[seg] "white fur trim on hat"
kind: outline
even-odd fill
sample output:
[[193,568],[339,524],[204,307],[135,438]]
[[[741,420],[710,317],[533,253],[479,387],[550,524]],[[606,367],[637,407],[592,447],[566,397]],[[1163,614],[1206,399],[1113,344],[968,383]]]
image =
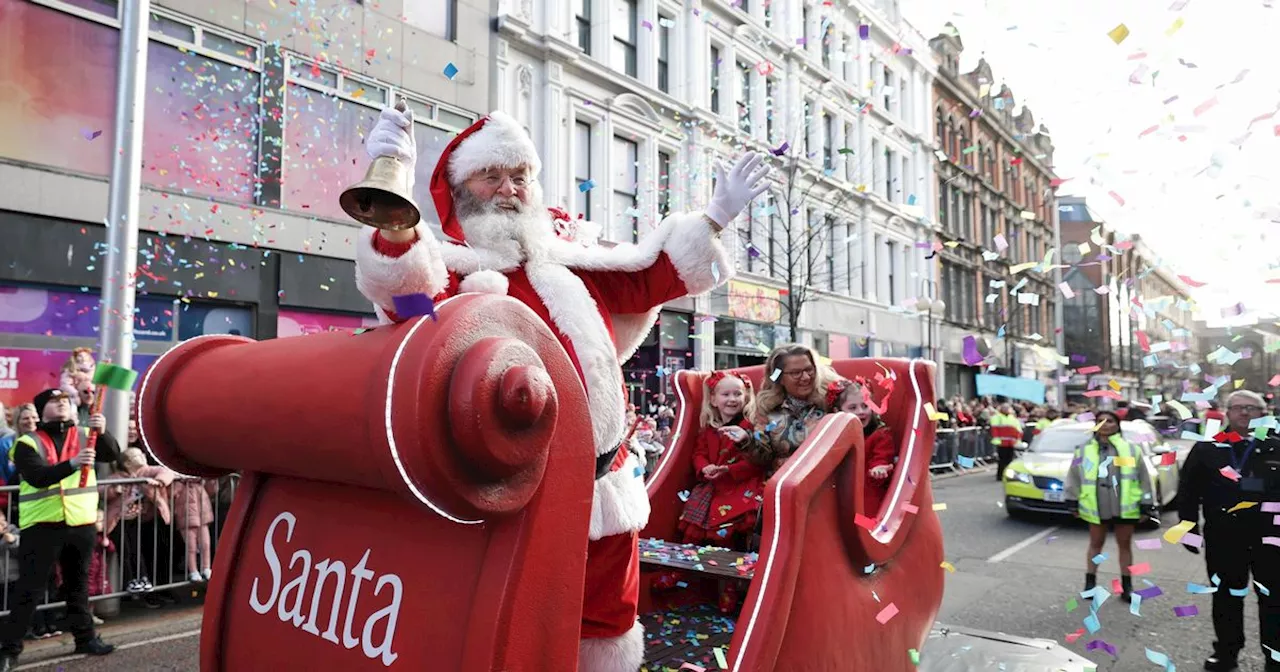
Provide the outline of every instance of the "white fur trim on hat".
[[509,280],[502,274],[493,270],[482,270],[466,276],[460,283],[459,287],[462,292],[471,292],[504,295],[508,294]]
[[535,145],[527,132],[514,118],[500,111],[490,113],[481,127],[452,150],[448,159],[448,175],[450,184],[457,185],[476,172],[484,169],[496,167],[513,168],[526,165],[530,171],[529,179],[536,179],[542,169]]
[[579,672],[636,672],[644,662],[644,627],[638,620],[633,627],[625,633],[616,637],[581,639],[580,643],[578,667]]

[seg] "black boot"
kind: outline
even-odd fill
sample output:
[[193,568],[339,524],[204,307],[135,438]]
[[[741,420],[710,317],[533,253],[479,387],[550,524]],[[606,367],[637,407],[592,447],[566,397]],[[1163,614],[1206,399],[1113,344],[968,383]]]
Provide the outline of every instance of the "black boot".
[[1129,575],[1121,575],[1122,592],[1120,598],[1127,603],[1131,603],[1132,599],[1132,577]]
[[1086,592],[1096,587],[1096,573],[1086,573],[1085,586],[1084,591]]
[[1236,656],[1229,656],[1216,653],[1205,660],[1203,667],[1206,671],[1213,672],[1231,672],[1238,669],[1237,660]]
[[17,667],[17,656],[10,653],[0,653],[0,672],[10,672]]
[[80,654],[87,654],[93,656],[101,656],[110,654],[115,650],[115,646],[102,641],[99,637],[96,636],[86,641],[77,643],[75,649],[75,653]]

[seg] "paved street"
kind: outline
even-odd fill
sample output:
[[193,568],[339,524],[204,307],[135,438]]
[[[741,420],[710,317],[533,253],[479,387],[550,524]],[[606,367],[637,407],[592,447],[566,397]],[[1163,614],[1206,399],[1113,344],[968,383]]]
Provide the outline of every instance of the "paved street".
[[[1069,614],[1064,605],[1082,589],[1088,529],[1080,523],[1051,519],[1013,520],[1004,511],[1002,490],[991,471],[936,481],[934,501],[947,504],[947,510],[939,512],[946,541],[945,554],[957,572],[948,576],[944,600],[938,622],[1064,641],[1064,636],[1083,628],[1082,621],[1089,613],[1086,601]],[[1134,582],[1137,589],[1157,584],[1165,593],[1143,603],[1138,617],[1115,597],[1105,602],[1098,613],[1102,629],[1067,646],[1097,662],[1101,671],[1159,670],[1146,657],[1145,648],[1167,654],[1180,670],[1199,670],[1213,639],[1209,595],[1192,595],[1187,593],[1187,583],[1208,584],[1202,557],[1162,542],[1160,551],[1135,550],[1135,563],[1150,562],[1152,572]],[[1257,615],[1255,597],[1246,597],[1246,650],[1240,665],[1244,672],[1263,669],[1256,636]],[[1109,556],[1099,573],[1099,581],[1108,587],[1120,571],[1111,539],[1103,552]],[[1085,652],[1086,643],[1098,638],[1116,647],[1118,659],[1100,650]],[[1182,618],[1174,615],[1173,606],[1197,605],[1200,615]],[[1137,539],[1159,538],[1161,531],[1139,532]],[[1171,511],[1163,516],[1166,527],[1177,521]]]
[[104,639],[117,646],[116,653],[100,658],[73,655],[74,643],[69,635],[55,639],[29,643],[17,669],[44,672],[196,672],[198,668],[199,631],[201,611],[199,605],[139,614],[129,617],[109,621],[100,631]]

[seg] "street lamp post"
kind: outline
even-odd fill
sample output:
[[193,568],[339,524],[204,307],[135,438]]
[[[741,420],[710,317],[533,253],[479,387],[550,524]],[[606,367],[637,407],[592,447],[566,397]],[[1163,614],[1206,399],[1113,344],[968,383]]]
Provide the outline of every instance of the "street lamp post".
[[[926,315],[927,347],[927,359],[933,361],[938,368],[942,366],[935,355],[933,339],[934,323],[933,315],[934,311],[945,314],[946,304],[940,299],[936,298],[939,288],[937,282],[930,279],[921,279],[922,295],[916,300],[916,307],[918,311]],[[942,396],[942,390],[934,391],[938,396]]]

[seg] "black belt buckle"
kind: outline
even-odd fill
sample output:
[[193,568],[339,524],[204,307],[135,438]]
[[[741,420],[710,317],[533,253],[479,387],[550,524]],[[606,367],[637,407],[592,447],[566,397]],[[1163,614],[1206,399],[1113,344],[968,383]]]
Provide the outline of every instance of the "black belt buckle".
[[598,480],[602,478],[610,472],[612,464],[623,444],[620,444],[604,454],[600,455],[596,457],[596,464],[595,479]]

